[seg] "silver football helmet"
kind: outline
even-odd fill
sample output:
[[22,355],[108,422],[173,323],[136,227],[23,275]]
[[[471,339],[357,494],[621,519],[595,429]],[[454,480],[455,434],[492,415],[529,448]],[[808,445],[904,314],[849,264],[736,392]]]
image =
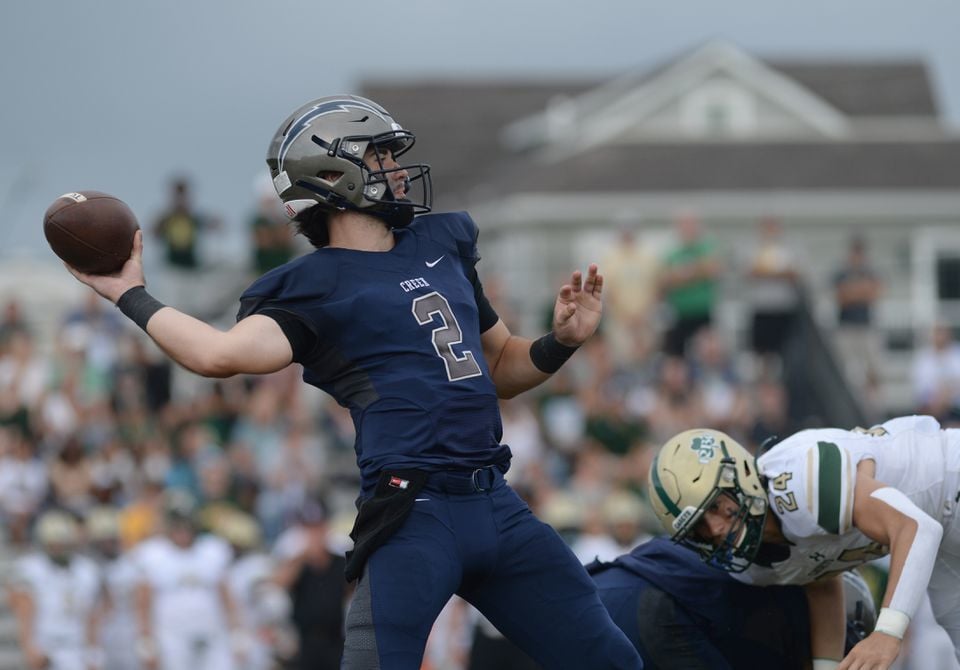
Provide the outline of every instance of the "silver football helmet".
[[[355,210],[378,215],[394,227],[405,225],[417,214],[430,211],[432,200],[432,185],[429,165],[415,164],[386,168],[379,152],[374,152],[379,168],[368,165],[364,160],[369,147],[389,149],[395,161],[414,145],[415,135],[402,128],[384,108],[372,101],[354,95],[337,95],[318,99],[301,106],[284,121],[272,138],[266,158],[274,185],[290,219],[318,204],[327,211]],[[406,170],[406,195],[396,199],[390,186],[390,176]]]
[[[695,428],[676,435],[661,447],[651,466],[649,486],[651,503],[663,527],[674,540],[695,549],[706,563],[730,572],[743,572],[752,563],[760,546],[765,519],[768,509],[766,491],[757,472],[754,457],[728,435],[719,431]],[[721,495],[727,495],[737,503],[739,509],[725,540],[717,546],[696,534],[695,529],[704,514]]]

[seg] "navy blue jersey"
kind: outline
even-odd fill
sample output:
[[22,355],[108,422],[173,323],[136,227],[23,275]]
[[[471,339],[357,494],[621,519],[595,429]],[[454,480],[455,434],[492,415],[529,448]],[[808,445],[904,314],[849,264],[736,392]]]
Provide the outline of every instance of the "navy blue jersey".
[[496,392],[482,353],[477,300],[470,277],[478,260],[476,226],[467,213],[419,215],[408,228],[395,230],[395,248],[383,253],[324,247],[261,276],[242,296],[238,320],[255,313],[291,316],[311,332],[310,347],[295,347],[295,360],[304,366],[304,381],[326,391],[351,412],[357,433],[355,446],[365,492],[372,490],[378,472],[385,467],[427,469],[472,468],[509,462],[509,448],[499,444],[502,431]]
[[664,538],[654,538],[609,563],[594,562],[586,567],[597,585],[600,596],[615,622],[627,635],[641,654],[648,668],[718,669],[723,668],[802,668],[810,657],[807,605],[802,589],[794,586],[757,587],[740,583],[726,573],[704,564],[695,552]]

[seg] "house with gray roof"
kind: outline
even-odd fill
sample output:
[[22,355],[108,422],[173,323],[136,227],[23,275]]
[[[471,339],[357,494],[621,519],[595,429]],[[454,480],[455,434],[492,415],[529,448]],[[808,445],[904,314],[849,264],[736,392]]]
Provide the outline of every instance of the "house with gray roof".
[[[779,216],[791,240],[803,247],[816,315],[828,332],[834,317],[830,279],[852,233],[864,234],[887,289],[877,318],[892,346],[889,407],[905,405],[904,374],[912,341],[939,318],[960,327],[960,281],[949,280],[960,268],[960,135],[943,123],[926,65],[919,59],[769,61],[727,42],[710,42],[658,65],[595,81],[535,80],[368,82],[361,93],[380,102],[417,135],[416,159],[433,164],[437,209],[469,209],[481,228],[482,277],[496,276],[507,285],[525,287],[516,304],[527,318],[520,330],[537,333],[543,305],[552,300],[554,285],[570,269],[598,259],[614,244],[616,228],[632,221],[653,244],[669,245],[671,220],[680,212],[695,212],[733,258],[752,238],[758,217]],[[730,277],[720,317],[727,330],[737,334],[745,325],[734,276]]]

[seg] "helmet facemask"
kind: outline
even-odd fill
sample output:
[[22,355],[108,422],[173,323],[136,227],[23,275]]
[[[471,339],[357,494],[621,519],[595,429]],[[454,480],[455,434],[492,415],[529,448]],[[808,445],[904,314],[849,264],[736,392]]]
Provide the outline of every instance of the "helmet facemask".
[[[371,211],[382,217],[393,227],[403,227],[409,224],[416,214],[430,212],[432,200],[432,181],[430,177],[430,167],[424,164],[398,165],[392,168],[385,167],[379,148],[389,149],[395,162],[412,147],[415,141],[413,134],[406,131],[395,131],[372,137],[347,137],[342,140],[349,143],[364,142],[368,146],[374,147],[373,156],[379,169],[371,169],[365,160],[360,166],[364,184],[363,193],[364,200],[371,203]],[[403,198],[398,199],[391,186],[392,176],[405,171]]]
[[[737,448],[729,450],[725,440],[717,433],[718,439],[712,443],[719,446],[720,458],[696,462],[697,455],[687,455],[697,463],[692,470],[688,459],[684,476],[684,463],[667,458],[668,464],[659,466],[660,454],[655,460],[650,472],[655,507],[660,507],[659,515],[674,541],[695,550],[708,565],[733,573],[743,572],[753,563],[761,544],[768,505],[764,491],[748,453],[731,440]],[[738,506],[727,535],[719,545],[697,533],[697,527],[714,504],[721,502],[721,496],[726,496]],[[707,493],[694,504],[685,504],[694,490]],[[715,468],[712,484],[701,479],[709,476],[708,464]],[[680,483],[686,484],[686,495]],[[667,491],[680,493],[673,496]]]
[[[760,499],[759,504],[763,506],[763,511],[759,516],[750,512],[758,506],[758,498],[746,494],[737,486],[730,488],[716,486],[713,492],[695,512],[686,523],[680,524],[680,528],[673,537],[674,541],[695,550],[708,565],[733,573],[743,572],[753,563],[762,541],[762,534],[766,513],[766,500]],[[723,541],[718,546],[697,534],[696,529],[704,514],[721,496],[729,496],[738,506],[738,511],[732,521],[730,529]],[[724,477],[726,470],[735,466],[725,464],[718,473],[718,478]]]

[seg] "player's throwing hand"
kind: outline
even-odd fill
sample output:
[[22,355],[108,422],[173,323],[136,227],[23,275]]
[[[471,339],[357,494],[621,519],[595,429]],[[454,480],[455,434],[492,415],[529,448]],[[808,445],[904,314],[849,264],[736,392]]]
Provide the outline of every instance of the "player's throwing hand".
[[98,294],[114,303],[129,289],[135,286],[144,286],[145,282],[142,264],[143,245],[142,240],[142,230],[135,233],[131,256],[117,273],[109,274],[90,274],[82,272],[65,263],[67,270],[80,281],[94,289]]

